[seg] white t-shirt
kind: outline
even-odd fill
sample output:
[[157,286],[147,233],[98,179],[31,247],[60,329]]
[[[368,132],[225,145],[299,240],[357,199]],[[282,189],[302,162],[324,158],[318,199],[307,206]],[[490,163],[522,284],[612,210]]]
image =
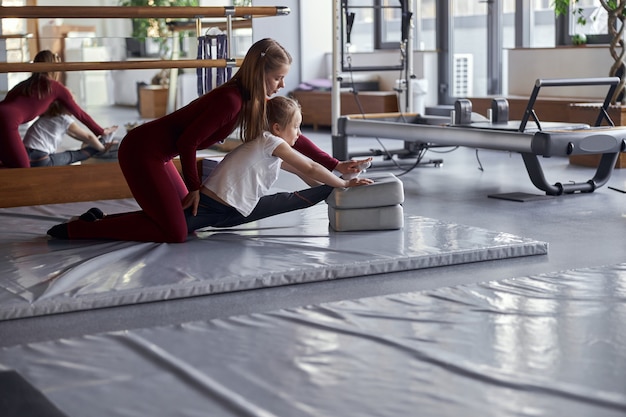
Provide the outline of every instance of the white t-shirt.
[[30,126],[25,134],[23,143],[25,147],[45,152],[49,154],[55,153],[57,148],[62,140],[70,125],[74,122],[74,118],[69,115],[66,114],[53,117],[41,116]]
[[265,131],[261,136],[249,142],[242,144],[226,155],[205,180],[202,185],[211,190],[226,203],[234,208],[244,216],[248,216],[252,211],[262,196],[266,195],[279,176],[281,164],[281,159],[272,155],[277,146],[286,141]]

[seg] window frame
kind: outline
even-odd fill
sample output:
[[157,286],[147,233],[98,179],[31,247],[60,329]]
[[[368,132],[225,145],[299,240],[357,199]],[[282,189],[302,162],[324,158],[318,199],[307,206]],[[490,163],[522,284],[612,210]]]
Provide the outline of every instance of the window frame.
[[[406,63],[388,66],[356,66],[350,65],[346,66],[346,56],[344,47],[346,43],[346,22],[345,18],[346,14],[346,6],[350,7],[347,3],[342,1],[341,6],[341,42],[342,46],[341,51],[341,70],[345,72],[390,71],[405,70]],[[399,49],[400,42],[382,42],[382,10],[389,8],[400,8],[400,6],[383,7],[382,0],[374,0],[371,8],[376,9],[373,15],[374,39],[373,50],[394,49]],[[366,6],[354,6],[360,8],[369,8]]]

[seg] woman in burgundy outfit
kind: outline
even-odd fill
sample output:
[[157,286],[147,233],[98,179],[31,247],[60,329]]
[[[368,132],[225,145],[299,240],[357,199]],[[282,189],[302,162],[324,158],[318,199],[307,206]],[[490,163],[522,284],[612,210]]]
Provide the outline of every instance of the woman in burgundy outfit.
[[[76,220],[54,226],[47,233],[53,237],[75,239],[104,239],[179,243],[186,241],[188,233],[184,209],[190,208],[192,213],[196,214],[200,198],[201,178],[197,170],[196,151],[210,146],[225,139],[239,126],[241,139],[246,142],[258,137],[265,128],[266,100],[284,87],[284,79],[288,72],[292,61],[290,54],[275,40],[267,38],[257,42],[250,47],[239,70],[233,75],[232,79],[171,114],[142,125],[131,130],[122,141],[118,153],[119,163],[133,196],[143,210],[134,212],[109,215],[103,218],[100,210],[92,209]],[[304,136],[300,136],[293,148],[331,170],[336,169],[343,173],[358,172],[357,161],[339,161],[325,153]],[[182,179],[172,161],[176,156],[180,157],[182,168]]]

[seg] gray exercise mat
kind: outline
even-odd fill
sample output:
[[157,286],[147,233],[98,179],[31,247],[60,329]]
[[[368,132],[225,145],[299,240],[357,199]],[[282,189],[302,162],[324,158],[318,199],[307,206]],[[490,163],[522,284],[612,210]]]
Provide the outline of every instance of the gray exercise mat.
[[116,200],[0,209],[0,227],[4,231],[0,240],[0,253],[4,259],[0,266],[0,320],[187,297],[193,296],[425,268],[547,253],[547,243],[499,232],[443,222],[417,216],[406,216],[403,230],[339,233],[329,229],[326,204],[322,203],[305,210],[284,214],[236,228],[202,232],[184,244],[174,244],[83,240],[71,241],[49,239],[45,233],[48,228],[95,205],[109,214],[138,209],[134,199]]
[[622,264],[415,292],[343,301],[209,321],[108,333],[31,344],[0,349],[0,365],[18,372],[67,415],[98,417],[135,416],[280,416],[299,417],[322,416],[450,416],[479,417],[526,416],[617,417],[626,416],[626,264]]

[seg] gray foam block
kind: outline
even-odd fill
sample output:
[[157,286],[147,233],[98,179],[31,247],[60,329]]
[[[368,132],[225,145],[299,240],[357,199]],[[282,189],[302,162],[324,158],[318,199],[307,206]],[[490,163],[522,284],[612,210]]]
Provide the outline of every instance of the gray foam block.
[[335,188],[326,200],[327,204],[331,207],[343,209],[366,208],[391,206],[404,203],[404,192],[403,183],[394,175],[390,173],[379,173],[371,174],[365,173],[360,176],[374,180],[374,183],[366,186],[362,186],[347,188]]
[[404,223],[403,207],[398,204],[391,206],[349,209],[339,209],[329,205],[328,210],[330,226],[333,230],[342,232],[347,231],[363,231],[399,229],[403,227]]

